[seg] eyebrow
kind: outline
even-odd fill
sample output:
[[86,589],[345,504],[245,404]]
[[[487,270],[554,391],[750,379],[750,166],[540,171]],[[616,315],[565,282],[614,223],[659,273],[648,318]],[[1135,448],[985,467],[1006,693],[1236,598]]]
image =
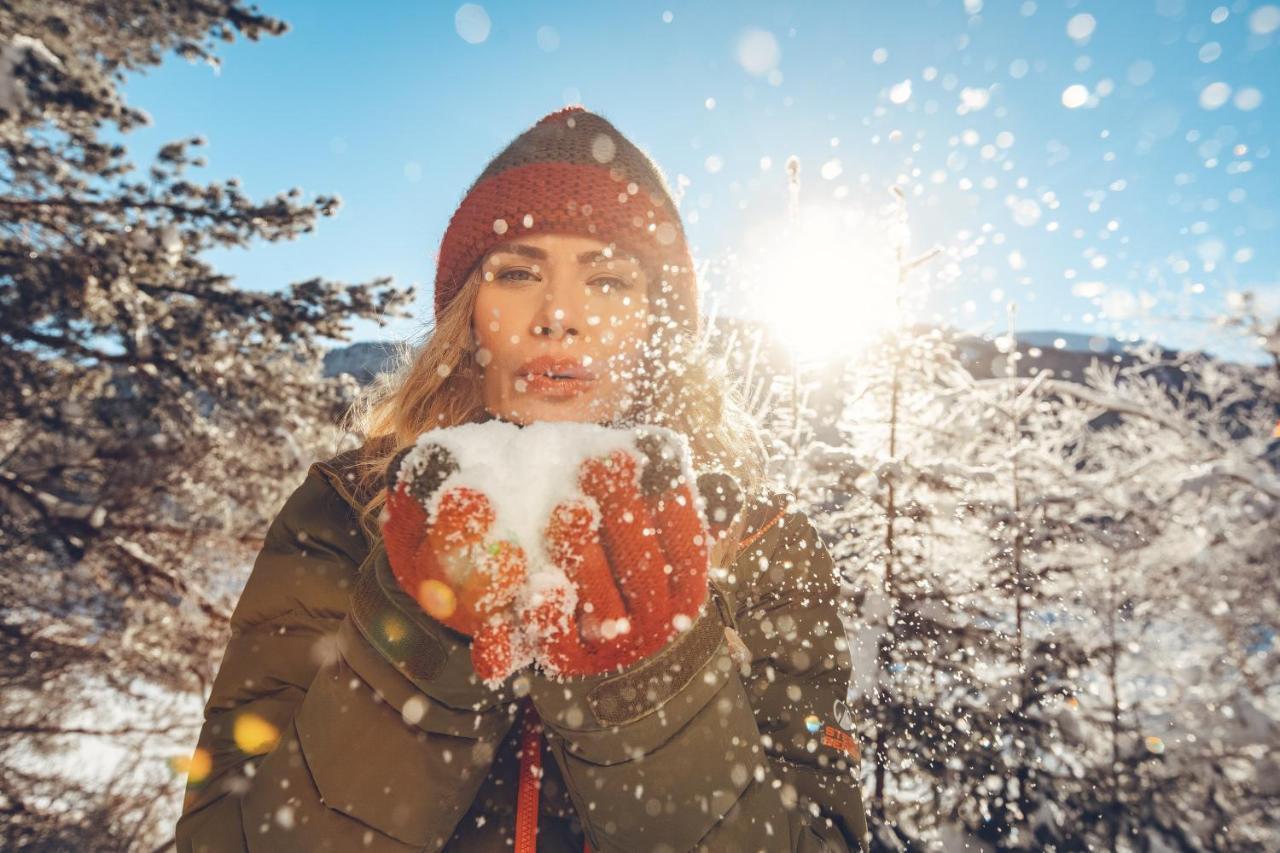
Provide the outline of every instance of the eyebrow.
[[[502,243],[492,248],[489,254],[495,254],[499,252],[507,252],[535,259],[545,260],[548,256],[544,250],[531,245],[516,243]],[[608,256],[599,250],[589,250],[577,255],[576,259],[579,264],[586,264],[609,260],[639,262],[637,258],[626,253],[616,253],[612,256]]]

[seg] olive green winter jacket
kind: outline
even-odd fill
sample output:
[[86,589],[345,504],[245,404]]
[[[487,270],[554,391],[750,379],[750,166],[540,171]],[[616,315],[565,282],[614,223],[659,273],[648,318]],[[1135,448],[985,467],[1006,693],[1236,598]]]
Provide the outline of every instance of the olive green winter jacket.
[[[867,842],[857,749],[843,704],[851,672],[832,562],[809,520],[775,494],[749,504],[746,546],[725,570],[712,569],[712,601],[701,618],[660,652],[617,673],[556,682],[528,666],[491,691],[471,669],[468,639],[429,617],[394,583],[375,521],[359,513],[349,452],[313,465],[273,522],[232,618],[231,637],[207,703],[197,749],[210,763],[193,771],[176,831],[178,851],[510,851],[515,822],[519,707],[531,699],[545,730],[536,850],[580,852],[585,839],[595,851],[856,851]],[[733,662],[731,627],[750,650],[750,666]]]

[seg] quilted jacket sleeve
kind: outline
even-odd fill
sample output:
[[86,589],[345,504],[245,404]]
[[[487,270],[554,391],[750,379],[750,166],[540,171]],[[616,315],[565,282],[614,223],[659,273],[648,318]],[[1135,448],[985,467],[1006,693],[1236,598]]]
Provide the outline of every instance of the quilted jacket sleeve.
[[[702,850],[858,851],[866,833],[855,748],[832,729],[835,701],[845,701],[851,663],[837,608],[838,588],[824,547],[804,514],[784,511],[781,496],[766,509],[772,522],[712,587],[714,603],[692,627],[655,655],[618,673],[559,682],[534,675],[530,694],[546,728],[549,747],[564,775],[592,847],[597,851]],[[736,660],[731,651],[735,642],[745,643],[745,654]]]
[[754,580],[740,584],[735,624],[753,659],[745,683],[768,761],[770,783],[788,808],[792,832],[799,831],[798,850],[858,851],[869,843],[861,787],[860,747],[850,725],[846,702],[851,673],[851,658],[840,612],[838,583],[832,560],[811,522],[800,512],[788,512],[781,523],[738,559],[737,569]]
[[210,760],[204,779],[191,779],[176,833],[178,851],[440,850],[471,803],[492,762],[494,750],[511,725],[513,706],[502,688],[493,692],[474,678],[465,639],[426,616],[395,585],[379,538],[369,547],[352,510],[316,465],[274,520],[232,618],[231,636],[208,701],[198,747]]

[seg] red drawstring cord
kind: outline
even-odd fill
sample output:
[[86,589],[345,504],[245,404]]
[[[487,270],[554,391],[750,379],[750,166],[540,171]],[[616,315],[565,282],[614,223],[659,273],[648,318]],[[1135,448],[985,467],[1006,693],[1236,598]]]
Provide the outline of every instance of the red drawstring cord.
[[[516,853],[536,853],[537,826],[539,809],[538,804],[542,774],[541,754],[543,731],[540,719],[530,697],[526,696],[523,701],[524,712],[520,742],[520,762],[514,847]],[[741,554],[771,526],[785,515],[784,509],[737,546],[737,555]],[[589,841],[584,839],[584,853],[592,853]]]
[[[524,699],[524,712],[520,742],[520,765],[518,787],[515,836],[514,843],[515,853],[536,853],[538,812],[538,804],[542,774],[542,745],[543,731],[540,719],[530,699],[527,695]],[[590,843],[584,839],[584,853],[591,853]]]
[[526,696],[524,700],[523,726],[520,739],[520,762],[515,837],[514,841],[515,853],[536,853],[536,840],[538,816],[538,801],[542,775],[541,758],[541,742],[542,730],[539,718],[530,698]]
[[785,516],[787,511],[787,507],[784,507],[768,521],[751,535],[747,537],[738,544],[730,563],[737,560],[745,551],[746,549],[758,539],[775,523]]

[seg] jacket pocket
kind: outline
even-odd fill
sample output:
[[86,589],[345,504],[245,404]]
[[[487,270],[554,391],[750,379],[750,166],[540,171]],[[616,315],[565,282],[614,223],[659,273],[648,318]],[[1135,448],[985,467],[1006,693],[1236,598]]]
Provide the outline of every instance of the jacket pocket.
[[[659,849],[690,850],[734,807],[765,761],[751,708],[739,677],[731,672],[694,718],[681,725],[671,720],[672,736],[655,751],[640,752],[625,726],[612,735],[622,749],[630,748],[635,759],[619,763],[599,763],[584,755],[574,742],[553,731],[548,731],[548,743],[579,814],[587,816],[586,826],[593,848],[604,853],[637,853]],[[771,818],[780,831],[786,832],[787,818],[772,790],[774,813],[753,812],[748,818],[761,821],[750,835],[762,845],[763,821]],[[744,844],[714,848],[722,850],[751,848],[743,838]]]
[[[322,801],[328,806],[402,842],[424,849],[440,849],[470,806],[491,765],[497,745],[512,723],[506,711],[484,713],[448,707],[421,693],[376,690],[352,669],[345,657],[339,656],[334,666],[321,670],[295,720],[301,751]],[[387,676],[409,686],[386,662]],[[354,632],[348,621],[341,631]]]

